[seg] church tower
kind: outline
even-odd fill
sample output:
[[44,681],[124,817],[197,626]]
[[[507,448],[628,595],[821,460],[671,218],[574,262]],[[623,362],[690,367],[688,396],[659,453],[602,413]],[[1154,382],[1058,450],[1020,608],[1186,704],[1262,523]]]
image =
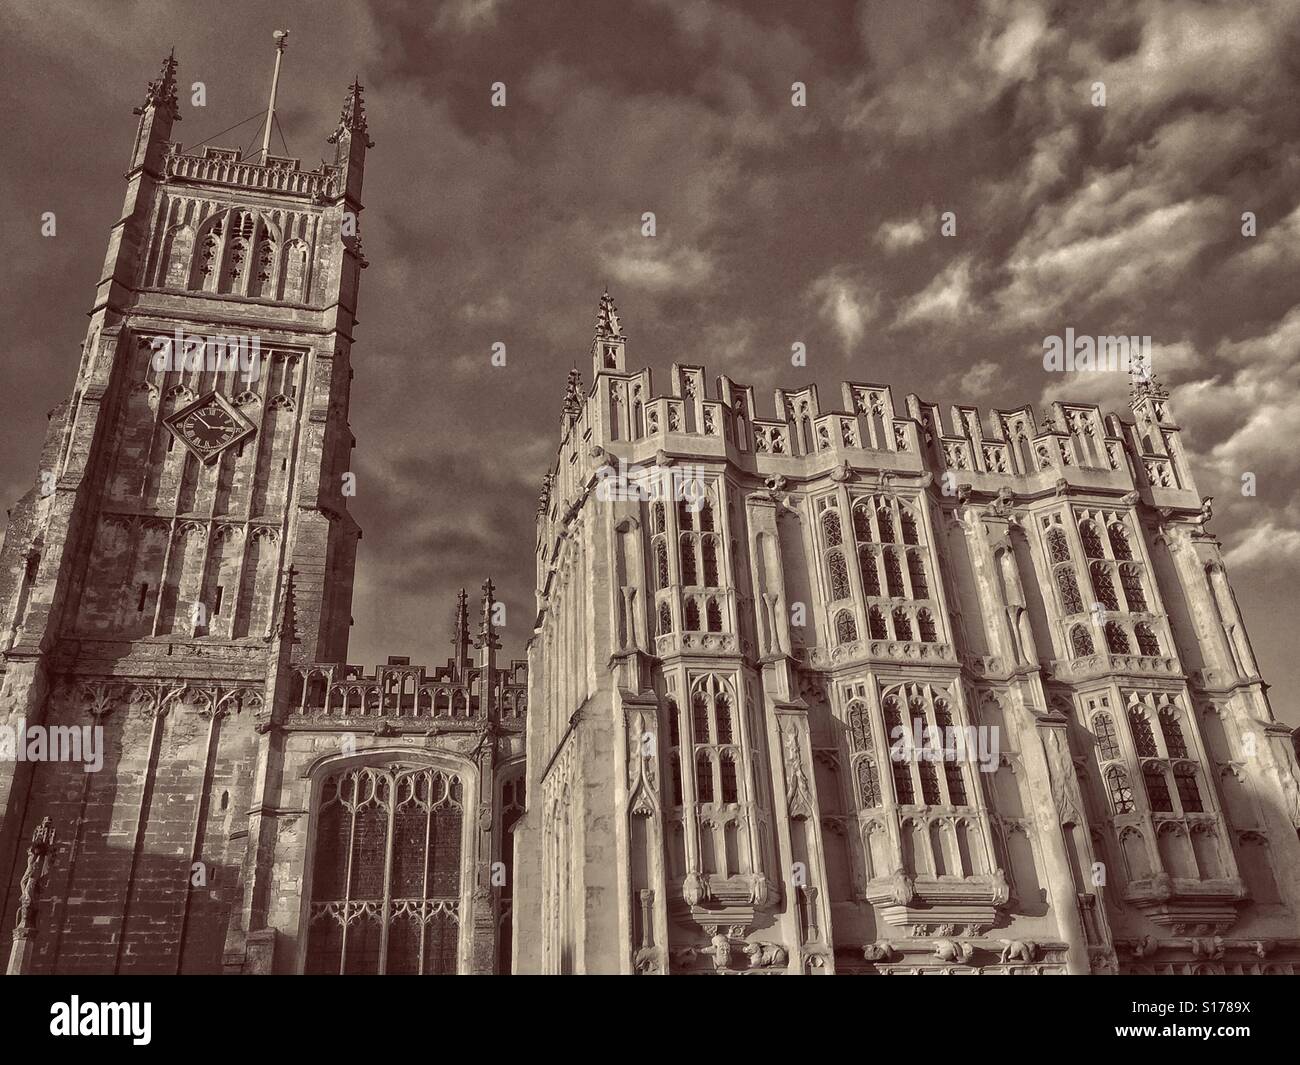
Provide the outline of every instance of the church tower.
[[179,116],[175,57],[167,57],[140,105],[121,218],[112,228],[71,396],[52,412],[35,486],[13,510],[0,562],[0,720],[21,745],[31,726],[102,729],[101,764],[0,759],[0,869],[7,870],[2,911],[12,915],[19,896],[25,843],[45,816],[58,826],[60,860],[44,891],[52,911],[48,932],[13,950],[22,972],[213,971],[246,968],[247,934],[265,909],[266,803],[276,785],[277,715],[293,663],[345,661],[358,527],[346,509],[351,488],[348,410],[359,273],[366,266],[357,225],[368,136],[361,85],[351,84],[333,135],[334,160],[308,172],[296,159],[210,146],[184,151],[173,135]]

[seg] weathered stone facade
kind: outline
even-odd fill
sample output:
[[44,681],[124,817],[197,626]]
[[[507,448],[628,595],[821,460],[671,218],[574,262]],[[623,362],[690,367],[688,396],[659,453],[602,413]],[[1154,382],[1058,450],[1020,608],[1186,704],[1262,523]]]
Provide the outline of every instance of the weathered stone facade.
[[[348,513],[351,355],[359,273],[365,265],[357,224],[368,135],[360,85],[351,86],[334,135],[335,161],[308,173],[293,159],[243,160],[238,151],[210,147],[188,155],[170,140],[177,113],[175,62],[169,57],[140,109],[121,220],[114,226],[71,400],[52,413],[36,487],[14,508],[0,559],[3,644],[0,721],[12,734],[94,724],[103,728],[103,767],[92,773],[79,761],[0,760],[0,858],[6,914],[22,911],[0,931],[12,972],[490,971],[508,967],[510,851],[499,842],[518,808],[513,780],[523,769],[524,663],[498,668],[492,584],[484,583],[482,624],[472,634],[467,596],[458,605],[453,658],[429,670],[395,658],[369,676],[346,662],[357,526]],[[256,339],[256,373],[222,360],[211,344],[176,345],[171,362],[155,338]],[[47,818],[57,841],[41,855],[45,876],[29,876],[28,841]]]
[[[839,410],[823,408],[816,388],[775,392],[775,418],[759,413],[752,389],[721,377],[710,395],[703,367],[674,365],[669,395],[655,395],[649,371],[626,370],[626,339],[607,293],[599,310],[590,390],[571,374],[557,457],[539,500],[536,548],[538,624],[529,648],[528,811],[517,829],[516,973],[1116,973],[1293,973],[1300,965],[1300,781],[1290,733],[1273,715],[1163,388],[1140,374],[1134,381],[1131,422],[1080,403],[990,413],[955,406],[948,419],[912,394],[901,407],[884,384],[845,383]],[[659,498],[625,484],[635,470],[658,470]],[[935,761],[897,744],[900,734],[921,734]],[[970,742],[927,743],[934,728]]]

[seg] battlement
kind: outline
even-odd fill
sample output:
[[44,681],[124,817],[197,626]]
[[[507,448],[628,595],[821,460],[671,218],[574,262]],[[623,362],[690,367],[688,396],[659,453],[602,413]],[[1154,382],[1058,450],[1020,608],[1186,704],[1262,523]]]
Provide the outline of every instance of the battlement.
[[492,699],[484,699],[483,670],[475,667],[460,669],[454,659],[436,668],[410,664],[405,658],[391,658],[387,664],[375,666],[372,673],[366,674],[364,666],[332,663],[315,663],[294,667],[287,710],[289,718],[332,719],[400,719],[433,719],[481,723],[493,716],[503,723],[524,722],[527,706],[527,662],[513,659],[509,668],[493,669],[491,682],[486,691]]
[[172,182],[231,187],[303,197],[315,203],[322,203],[338,195],[342,178],[342,167],[323,163],[315,171],[302,171],[300,159],[267,155],[265,163],[255,163],[242,158],[242,149],[206,146],[201,154],[185,153],[179,143],[168,142],[164,163],[164,174]]

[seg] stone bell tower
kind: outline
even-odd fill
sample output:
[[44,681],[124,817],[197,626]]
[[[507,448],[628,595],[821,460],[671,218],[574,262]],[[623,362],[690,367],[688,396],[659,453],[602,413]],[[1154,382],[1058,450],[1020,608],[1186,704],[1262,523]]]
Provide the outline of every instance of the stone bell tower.
[[361,85],[350,85],[333,135],[334,160],[308,172],[293,158],[208,146],[185,151],[172,137],[179,116],[175,57],[168,56],[140,106],[121,217],[113,226],[70,397],[52,412],[35,486],[13,510],[0,562],[0,723],[17,727],[101,727],[102,767],[58,761],[0,761],[0,864],[4,914],[13,914],[25,843],[45,817],[55,824],[60,849],[44,892],[48,928],[29,952],[28,972],[218,971],[228,929],[258,928],[258,878],[248,875],[261,843],[259,790],[275,772],[273,717],[290,663],[345,660],[358,529],[347,510],[353,438],[347,421],[359,272],[366,266],[357,223],[368,137]]

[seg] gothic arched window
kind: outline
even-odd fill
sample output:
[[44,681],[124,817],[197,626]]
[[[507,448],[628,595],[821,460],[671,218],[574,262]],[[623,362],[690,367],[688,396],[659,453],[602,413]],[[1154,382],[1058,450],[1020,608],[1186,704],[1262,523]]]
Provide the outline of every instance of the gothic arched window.
[[1120,766],[1112,766],[1106,773],[1107,788],[1113,812],[1117,814],[1131,813],[1134,808],[1132,790],[1126,770]]
[[1143,778],[1150,808],[1154,812],[1172,812],[1173,806],[1166,776],[1161,766],[1156,763],[1147,763],[1143,768]]
[[929,610],[923,609],[918,612],[918,621],[919,637],[922,642],[933,643],[937,641],[937,632],[934,620]]
[[881,805],[880,785],[878,771],[874,760],[870,758],[861,758],[857,764],[857,773],[860,801],[863,808],[875,808]]
[[1162,735],[1168,755],[1172,758],[1184,758],[1188,756],[1188,750],[1178,717],[1177,711],[1171,707],[1166,707],[1161,709],[1158,716]]
[[701,503],[698,513],[698,527],[700,531],[710,532],[714,530],[714,519],[712,506],[710,502],[706,500]]
[[1074,625],[1070,631],[1070,639],[1072,652],[1075,657],[1084,657],[1093,655],[1095,651],[1092,636],[1085,625]]
[[702,546],[704,581],[705,587],[719,587],[718,577],[717,546],[716,537],[710,535],[702,538]]
[[854,642],[857,638],[856,623],[852,613],[847,610],[842,610],[836,615],[835,623],[837,642],[841,644]]
[[1150,722],[1145,713],[1140,709],[1135,707],[1129,710],[1130,725],[1135,747],[1139,757],[1148,758],[1158,757],[1158,752]]
[[1091,520],[1086,520],[1081,523],[1079,528],[1085,556],[1090,559],[1099,559],[1104,558],[1104,550],[1101,539],[1095,524]]
[[884,551],[884,560],[887,586],[889,597],[903,597],[904,592],[901,568],[896,551],[887,547]]
[[306,972],[316,974],[456,974],[458,967],[459,920],[465,916],[461,905],[463,796],[460,776],[428,765],[391,764],[351,766],[326,775],[317,800]]
[[1161,652],[1159,642],[1154,632],[1148,624],[1140,623],[1135,626],[1135,634],[1140,654],[1149,657],[1159,656]]
[[697,692],[694,697],[692,705],[693,711],[693,726],[694,742],[698,744],[706,744],[710,742],[709,731],[709,714],[707,698],[703,692]]
[[1091,569],[1091,577],[1096,599],[1108,610],[1116,611],[1120,609],[1117,597],[1115,592],[1110,569],[1104,562],[1093,562]]
[[916,519],[912,512],[905,507],[900,510],[900,521],[903,543],[916,546],[919,542]]
[[652,516],[653,533],[657,534],[662,534],[665,530],[665,508],[663,502],[656,502],[653,507]]
[[721,609],[716,599],[710,598],[707,603],[706,608],[707,627],[709,632],[721,632],[723,627]]
[[692,586],[697,584],[695,549],[693,538],[688,535],[683,535],[680,539],[680,560],[682,581],[683,585]]
[[700,615],[698,603],[692,599],[686,601],[685,610],[685,629],[691,632],[700,631]]
[[860,502],[853,507],[853,524],[855,537],[860,542],[865,543],[873,540],[870,522],[870,508],[866,503]]
[[842,534],[838,511],[829,507],[822,515],[821,521],[826,547],[832,547],[839,546],[842,542]]
[[716,743],[721,744],[730,744],[734,742],[731,708],[728,697],[720,691],[715,698],[715,713]]
[[912,635],[911,621],[908,613],[901,608],[897,608],[893,611],[892,616],[896,637],[899,640],[912,640]]
[[882,503],[877,510],[877,519],[880,536],[879,543],[895,543],[895,534],[891,509],[887,503]]
[[1131,650],[1127,634],[1119,624],[1112,621],[1105,625],[1104,630],[1108,651],[1112,654],[1129,654]]
[[1084,609],[1075,576],[1071,568],[1067,565],[1057,567],[1055,574],[1057,586],[1062,602],[1063,611],[1067,615],[1082,613]]
[[868,610],[868,630],[870,639],[888,639],[885,620],[883,614],[878,608],[873,606]]
[[839,551],[833,551],[828,557],[828,564],[830,575],[830,589],[832,602],[849,598],[850,594],[847,568],[843,554]]
[[1186,762],[1175,767],[1174,772],[1177,793],[1184,813],[1196,813],[1205,812],[1197,780],[1196,768]]
[[914,597],[920,599],[929,598],[928,585],[924,563],[919,551],[909,551],[907,556],[909,573]]
[[659,589],[666,588],[669,583],[669,569],[666,542],[663,538],[658,538],[655,543],[656,575]]
[[666,602],[661,602],[658,609],[658,635],[664,635],[672,632],[672,622],[670,605]]
[[721,792],[721,802],[726,803],[738,803],[738,792],[736,766],[733,758],[729,756],[731,752],[724,752],[720,762]]
[[865,596],[879,596],[881,592],[875,552],[874,548],[865,545],[859,548],[859,560],[862,576]]
[[707,752],[699,751],[696,758],[696,793],[697,801],[704,803],[714,802],[714,784],[712,768],[712,762]]
[[1113,720],[1108,713],[1099,713],[1092,718],[1092,725],[1098,747],[1098,757],[1104,762],[1120,757],[1120,749]]
[[1119,522],[1112,522],[1108,529],[1110,543],[1113,556],[1118,560],[1127,561],[1133,559],[1125,527]]
[[871,729],[868,709],[863,704],[856,702],[850,705],[848,716],[850,738],[854,752],[869,752],[871,748]]
[[1059,528],[1053,528],[1048,533],[1046,539],[1050,562],[1054,564],[1071,561],[1068,542],[1063,531]]
[[1120,574],[1121,584],[1129,611],[1139,612],[1148,610],[1141,579],[1140,571],[1136,565],[1128,564],[1120,567]]

